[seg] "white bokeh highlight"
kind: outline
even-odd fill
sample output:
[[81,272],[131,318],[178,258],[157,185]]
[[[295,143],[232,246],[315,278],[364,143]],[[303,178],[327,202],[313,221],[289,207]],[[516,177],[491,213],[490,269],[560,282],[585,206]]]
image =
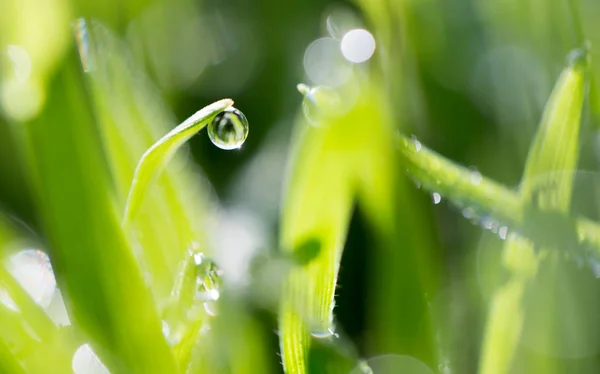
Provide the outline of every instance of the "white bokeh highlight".
[[343,37],[340,45],[342,54],[345,59],[353,63],[361,63],[367,61],[373,56],[376,46],[375,39],[371,33],[364,29],[354,29],[347,32]]

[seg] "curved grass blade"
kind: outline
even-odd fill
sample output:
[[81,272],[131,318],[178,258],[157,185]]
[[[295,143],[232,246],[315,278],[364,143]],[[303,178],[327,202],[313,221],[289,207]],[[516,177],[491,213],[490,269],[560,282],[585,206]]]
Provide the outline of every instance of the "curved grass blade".
[[127,226],[138,210],[143,200],[145,190],[154,177],[163,169],[178,148],[204,127],[212,121],[216,115],[233,105],[232,99],[222,99],[203,108],[187,119],[159,140],[146,151],[139,161],[135,171],[129,193],[123,218],[123,225]]
[[454,162],[429,149],[415,139],[411,139],[399,134],[397,138],[397,142],[403,162],[410,176],[426,189],[430,191],[439,193],[458,207],[474,209],[480,216],[494,215],[501,221],[507,224],[519,225],[522,220],[522,212],[520,199],[516,193],[507,187],[485,177],[478,175],[474,181],[473,171]]

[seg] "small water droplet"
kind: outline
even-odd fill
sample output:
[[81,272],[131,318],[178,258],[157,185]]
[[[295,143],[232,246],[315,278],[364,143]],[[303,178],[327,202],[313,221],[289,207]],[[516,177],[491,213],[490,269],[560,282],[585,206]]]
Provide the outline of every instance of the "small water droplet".
[[218,114],[208,126],[208,135],[213,144],[222,149],[227,150],[237,149],[240,148],[247,138],[249,130],[249,125],[247,120],[243,113],[235,108],[231,107]]
[[481,182],[483,178],[480,172],[475,168],[471,168],[471,172],[469,177],[470,181],[471,184],[475,185],[479,185]]
[[498,233],[499,238],[503,240],[506,240],[507,235],[508,231],[508,227],[507,226],[503,226],[499,228]]
[[204,309],[208,315],[213,316],[213,317],[217,315],[218,314],[217,303],[216,301],[212,300],[211,301],[207,301],[203,303]]
[[440,203],[441,201],[441,195],[438,193],[433,193],[432,195],[433,203],[436,205]]
[[340,112],[341,108],[341,100],[338,94],[334,89],[324,86],[310,87],[303,84],[298,85],[298,89],[304,96],[302,104],[303,113],[309,124],[317,127],[322,123],[325,116],[329,114],[334,114]]
[[359,364],[359,369],[362,374],[374,374],[373,370],[368,364],[366,361],[361,361]]
[[36,303],[44,308],[48,307],[53,299],[56,288],[56,282],[48,255],[43,251],[35,249],[26,249],[10,256],[7,266],[7,269]]
[[204,310],[210,315],[213,316],[217,314],[217,302],[220,297],[219,287],[220,287],[222,271],[217,266],[214,262],[203,256],[201,257],[194,255],[194,261],[198,257],[199,262],[196,267],[196,292],[194,296],[194,299],[203,303]]
[[201,265],[204,260],[204,254],[200,252],[194,252],[196,253],[192,253],[193,259],[195,264],[197,265]]
[[333,328],[329,328],[327,329],[322,331],[316,330],[311,331],[311,336],[318,339],[324,339],[335,338],[340,337],[335,332]]
[[499,223],[494,219],[490,217],[483,217],[481,220],[481,225],[484,229],[492,231],[493,233],[497,233],[499,225]]
[[584,46],[570,51],[567,56],[567,64],[572,67],[588,67],[590,59],[589,52],[589,45]]
[[13,311],[18,312],[20,311],[18,307],[15,302],[5,289],[0,288],[0,303],[2,304],[9,309]]
[[589,258],[588,261],[588,263],[594,275],[597,279],[600,278],[600,262],[596,261],[595,259]]
[[78,18],[73,24],[73,28],[76,40],[77,48],[78,49],[82,66],[84,72],[89,72],[93,70],[92,55],[90,49],[87,24],[85,18]]
[[469,207],[462,210],[462,212],[461,212],[464,218],[468,219],[472,219],[476,217],[474,209],[473,209]]
[[168,323],[164,320],[162,322],[162,330],[163,336],[167,337],[167,339],[170,335],[170,327]]
[[421,150],[422,146],[422,144],[420,143],[415,135],[411,135],[411,139],[417,153],[418,152]]
[[450,367],[450,364],[448,359],[444,359],[443,362],[438,365],[438,370],[440,374],[450,374],[452,371]]

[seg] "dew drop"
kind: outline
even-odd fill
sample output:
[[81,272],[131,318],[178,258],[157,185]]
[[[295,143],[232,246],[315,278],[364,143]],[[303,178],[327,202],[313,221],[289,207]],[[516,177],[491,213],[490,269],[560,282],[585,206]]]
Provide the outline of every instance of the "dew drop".
[[162,322],[162,329],[163,337],[164,335],[167,339],[170,335],[170,333],[171,333],[169,324],[164,319]]
[[222,149],[226,150],[239,149],[245,141],[248,135],[249,129],[249,125],[247,120],[243,113],[235,108],[231,107],[218,114],[208,126],[208,135],[213,144]]
[[484,229],[492,231],[493,233],[497,233],[498,232],[499,224],[497,221],[492,218],[489,217],[485,217],[481,219],[481,225]]
[[337,338],[338,336],[332,328],[328,328],[328,329],[322,331],[320,330],[315,330],[311,331],[311,336],[317,339],[322,339]]
[[194,258],[196,265],[196,292],[194,298],[195,300],[203,303],[204,310],[211,316],[215,316],[217,313],[217,302],[220,297],[220,290],[219,292],[222,272],[214,262],[207,258],[198,254],[194,254]]
[[582,66],[583,67],[588,66],[590,57],[588,47],[587,45],[580,48],[575,49],[569,52],[567,56],[567,64],[572,67]]
[[462,212],[461,212],[464,218],[469,219],[473,219],[476,217],[474,209],[473,209],[469,207],[462,210]]
[[508,231],[508,227],[507,226],[503,226],[498,229],[498,235],[500,239],[505,240],[506,240],[507,235]]
[[19,312],[20,311],[14,300],[12,298],[8,293],[7,291],[1,288],[0,289],[0,304],[2,304],[9,309],[15,312]]
[[594,259],[590,259],[592,258],[588,259],[588,263],[594,275],[597,279],[600,278],[600,263]]
[[213,317],[217,315],[218,314],[217,303],[216,301],[207,301],[202,305],[204,305],[204,309],[208,315],[213,316]]
[[341,108],[342,104],[341,99],[335,90],[326,86],[322,86],[310,87],[304,84],[299,84],[298,89],[304,96],[302,104],[303,113],[309,124],[319,127],[327,115],[333,115],[337,113],[341,113]]
[[438,193],[433,193],[432,195],[433,203],[436,205],[440,203],[441,201],[441,195]]
[[48,255],[43,251],[35,249],[25,249],[10,256],[7,266],[7,269],[37,304],[44,308],[48,307],[53,299],[56,288],[56,282]]
[[477,169],[473,168],[472,167],[471,171],[469,179],[470,179],[470,183],[474,185],[478,185],[481,183],[482,179],[483,178],[481,174]]
[[412,135],[411,138],[413,144],[417,153],[418,152],[421,150],[422,146],[422,145],[418,140],[415,135]]
[[74,22],[73,27],[74,32],[82,66],[84,72],[89,72],[93,70],[92,55],[90,48],[88,33],[88,29],[86,21],[84,18],[79,18]]

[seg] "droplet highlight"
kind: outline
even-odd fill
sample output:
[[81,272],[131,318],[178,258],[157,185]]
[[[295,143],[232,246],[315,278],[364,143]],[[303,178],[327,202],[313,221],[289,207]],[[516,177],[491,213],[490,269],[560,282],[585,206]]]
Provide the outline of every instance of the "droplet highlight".
[[225,150],[239,149],[245,141],[248,135],[249,129],[248,121],[243,113],[235,108],[231,107],[216,115],[212,122],[208,126],[208,134],[211,141],[215,146]]
[[481,182],[483,178],[481,174],[477,169],[473,168],[472,167],[471,172],[469,178],[471,184],[475,185],[479,185]]
[[416,137],[417,136],[412,135],[411,138],[411,140],[416,151],[417,152],[421,151],[422,145],[418,140]]
[[72,368],[75,374],[110,374],[110,372],[95,353],[89,344],[86,343],[79,347],[76,351],[73,357],[72,362]]
[[317,339],[323,339],[336,338],[339,336],[335,332],[333,328],[327,328],[329,329],[323,331],[315,330],[311,331],[311,336]]
[[10,256],[7,265],[7,269],[37,304],[44,308],[48,307],[52,301],[56,288],[56,282],[48,255],[43,251],[35,249],[25,249]]
[[440,203],[441,201],[441,195],[438,193],[433,193],[432,195],[433,203],[436,205]]

